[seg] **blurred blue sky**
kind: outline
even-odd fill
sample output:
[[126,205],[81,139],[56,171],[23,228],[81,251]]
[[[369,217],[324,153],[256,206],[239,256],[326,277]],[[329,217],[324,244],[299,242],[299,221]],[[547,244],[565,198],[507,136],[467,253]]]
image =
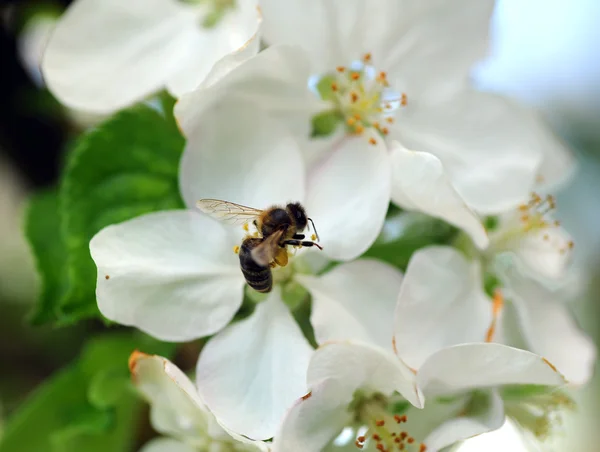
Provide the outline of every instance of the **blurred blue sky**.
[[600,122],[600,29],[598,25],[600,18],[600,0],[498,0],[492,31],[492,55],[475,73],[475,77],[482,88],[502,91],[542,108],[553,122],[560,126],[577,124],[577,128],[600,138],[600,131],[597,126]]

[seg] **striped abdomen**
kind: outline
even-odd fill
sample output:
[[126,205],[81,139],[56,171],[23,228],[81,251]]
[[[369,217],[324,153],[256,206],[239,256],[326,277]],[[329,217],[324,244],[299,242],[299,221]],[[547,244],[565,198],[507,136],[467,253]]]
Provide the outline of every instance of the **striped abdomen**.
[[252,257],[251,254],[252,249],[261,244],[264,239],[262,238],[248,238],[243,241],[239,251],[240,266],[243,274],[249,286],[256,290],[256,291],[265,293],[271,291],[273,282],[271,268],[268,266],[262,266],[256,263]]

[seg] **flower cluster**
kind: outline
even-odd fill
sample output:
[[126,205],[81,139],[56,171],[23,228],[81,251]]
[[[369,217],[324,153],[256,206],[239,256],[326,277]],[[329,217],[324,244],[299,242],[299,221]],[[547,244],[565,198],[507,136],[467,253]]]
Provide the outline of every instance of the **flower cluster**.
[[[129,361],[135,383],[152,405],[153,427],[166,436],[147,445],[143,451],[238,451],[315,452],[347,446],[364,450],[433,452],[465,439],[500,427],[508,414],[525,429],[550,431],[554,413],[571,402],[558,386],[588,381],[596,351],[568,313],[570,258],[574,243],[553,216],[555,200],[547,191],[567,178],[573,166],[569,152],[532,111],[499,95],[477,91],[469,83],[469,69],[485,55],[494,0],[260,0],[151,0],[111,1],[77,0],[60,20],[46,48],[42,68],[47,85],[62,102],[78,109],[109,113],[165,88],[178,99],[173,113],[187,142],[180,166],[179,189],[187,210],[154,212],[103,229],[91,240],[90,251],[98,271],[96,298],[103,316],[166,341],[183,342],[210,336],[198,359],[195,384],[167,359],[135,352]],[[301,246],[308,228],[279,244],[285,259],[270,256],[263,268],[272,274],[272,289],[267,296],[252,291],[239,267],[242,239],[267,240],[261,229],[262,214],[248,215],[243,228],[226,224],[195,208],[199,199],[221,200],[262,211],[291,202],[301,203],[317,230],[310,238],[324,248]],[[416,250],[404,272],[366,253],[382,231],[391,203],[405,212],[414,211],[453,225],[452,239]],[[541,410],[532,411],[532,384],[536,391]]]

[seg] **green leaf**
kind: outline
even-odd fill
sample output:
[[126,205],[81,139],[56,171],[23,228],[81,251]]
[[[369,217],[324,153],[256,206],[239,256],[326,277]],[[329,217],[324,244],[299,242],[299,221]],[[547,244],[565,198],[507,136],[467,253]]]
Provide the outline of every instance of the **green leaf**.
[[67,254],[66,245],[60,232],[59,203],[56,190],[36,194],[30,201],[25,218],[25,232],[34,256],[41,281],[41,289],[38,302],[31,317],[31,321],[36,324],[41,324],[56,318],[58,314],[56,310],[56,300],[62,299],[67,292],[68,282],[66,271],[67,261]]
[[401,269],[405,270],[413,253],[421,248],[432,245],[440,245],[450,243],[457,233],[456,228],[442,221],[417,212],[400,212],[387,218],[380,236],[371,248],[365,253],[365,257],[374,257],[387,262]]
[[173,344],[159,343],[141,335],[117,334],[92,340],[86,346],[79,361],[57,373],[38,387],[6,423],[0,444],[0,452],[44,451],[53,452],[125,452],[131,450],[135,440],[135,434],[142,403],[130,384],[127,362],[132,351],[139,347],[146,352],[170,356],[174,349]]
[[28,217],[28,236],[36,253],[40,273],[44,282],[44,288],[34,318],[39,323],[53,320],[62,326],[84,318],[100,316],[95,299],[96,268],[89,252],[89,240],[105,226],[121,222],[149,212],[183,207],[178,186],[178,168],[184,142],[169,108],[173,100],[164,95],[156,100],[156,108],[146,105],[139,105],[119,113],[80,138],[69,155],[59,191],[58,210],[55,197],[34,203]]

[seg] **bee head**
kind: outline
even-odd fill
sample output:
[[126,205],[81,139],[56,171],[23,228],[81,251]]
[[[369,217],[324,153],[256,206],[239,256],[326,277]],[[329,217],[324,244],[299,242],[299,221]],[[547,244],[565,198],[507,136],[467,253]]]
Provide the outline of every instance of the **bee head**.
[[300,203],[296,202],[297,203],[291,203],[287,204],[286,208],[289,214],[293,217],[296,227],[298,231],[302,231],[307,225],[307,218],[306,213],[303,207]]

